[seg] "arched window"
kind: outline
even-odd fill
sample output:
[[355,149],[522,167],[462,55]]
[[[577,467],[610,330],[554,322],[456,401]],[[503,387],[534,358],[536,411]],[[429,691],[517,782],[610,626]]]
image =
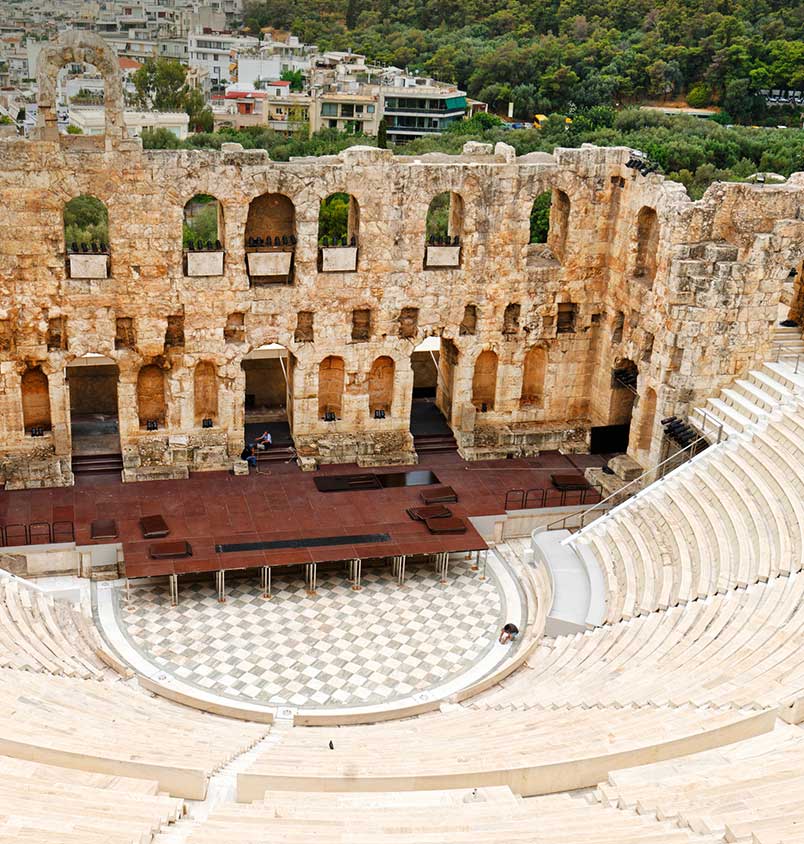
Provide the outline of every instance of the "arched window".
[[554,189],[552,199],[550,218],[548,243],[553,253],[559,260],[563,260],[567,243],[571,203],[567,194],[559,189]]
[[547,365],[547,350],[541,347],[534,347],[526,352],[523,369],[523,378],[521,396],[521,404],[526,405],[542,405],[544,400],[544,388]]
[[457,245],[462,237],[464,220],[464,205],[462,197],[458,193],[446,191],[436,195],[431,201],[427,211],[426,224],[426,239],[428,244],[433,245],[450,244]]
[[480,410],[493,410],[496,396],[496,388],[498,361],[498,356],[494,351],[486,350],[479,355],[475,364],[472,386],[472,403]]
[[296,242],[296,232],[295,209],[293,202],[285,194],[267,193],[253,199],[249,206],[245,232],[245,245],[248,272],[252,285],[290,282],[292,278],[293,258]]
[[327,413],[334,413],[336,417],[341,416],[345,376],[344,358],[336,356],[329,356],[322,361],[319,366],[318,394],[319,408],[319,415],[322,419]]
[[201,251],[222,250],[224,239],[224,223],[222,206],[215,197],[207,194],[196,194],[185,204],[183,214],[183,247],[191,251]]
[[646,286],[652,286],[656,271],[656,256],[658,248],[658,219],[655,209],[648,207],[644,207],[638,212],[636,229],[637,247],[637,252],[634,271],[635,276],[642,279]]
[[530,238],[529,242],[533,244],[546,244],[548,240],[548,235],[550,227],[550,214],[552,202],[552,191],[545,191],[537,196],[531,207],[530,218]]
[[319,251],[319,269],[323,272],[354,272],[357,268],[357,262],[359,231],[359,206],[354,196],[344,193],[334,193],[325,198],[320,204],[318,233]]
[[64,205],[63,216],[67,271],[70,278],[107,278],[109,269],[109,237],[108,212],[104,203],[96,197],[89,195],[81,195],[70,200]]
[[374,361],[369,376],[369,410],[372,417],[376,410],[382,410],[390,416],[392,405],[394,384],[395,364],[392,358],[385,356],[381,356]]
[[218,381],[214,365],[207,361],[197,363],[194,374],[194,400],[195,420],[196,424],[201,424],[204,419],[211,419],[213,424],[217,421],[218,409]]
[[333,193],[325,198],[321,203],[319,214],[318,238],[320,246],[356,246],[359,232],[359,205],[354,196],[346,193]]
[[654,388],[648,388],[645,394],[640,400],[640,423],[639,430],[638,449],[648,451],[651,446],[656,412],[657,396]]
[[142,367],[138,373],[137,384],[137,403],[140,428],[145,428],[148,422],[156,422],[159,427],[164,426],[166,419],[165,381],[163,370],[158,366],[151,364]]
[[27,369],[22,376],[21,383],[23,422],[24,429],[40,428],[51,430],[51,418],[48,379],[40,366],[35,366]]

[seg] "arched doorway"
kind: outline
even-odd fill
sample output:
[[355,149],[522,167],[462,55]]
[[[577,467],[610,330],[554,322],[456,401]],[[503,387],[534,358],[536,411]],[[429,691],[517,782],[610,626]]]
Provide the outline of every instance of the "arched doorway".
[[69,362],[66,367],[66,378],[69,391],[70,409],[70,427],[74,472],[89,471],[99,471],[105,459],[109,472],[122,468],[118,408],[119,369],[114,360],[99,354],[89,353]]
[[410,430],[414,438],[414,447],[418,454],[457,451],[457,445],[449,424],[452,410],[452,385],[458,352],[451,340],[434,337],[429,337],[422,341],[411,353],[411,366],[413,374],[413,384],[410,421]]
[[292,447],[293,377],[295,366],[295,358],[285,347],[278,344],[265,344],[252,351],[244,357],[241,364],[245,378],[245,398],[244,437],[246,442],[253,442],[266,431],[271,435],[273,453]]
[[634,405],[638,395],[638,367],[631,359],[620,358],[615,361],[610,374],[610,379],[607,424],[591,428],[590,436],[590,452],[594,454],[612,454],[625,453],[628,449]]

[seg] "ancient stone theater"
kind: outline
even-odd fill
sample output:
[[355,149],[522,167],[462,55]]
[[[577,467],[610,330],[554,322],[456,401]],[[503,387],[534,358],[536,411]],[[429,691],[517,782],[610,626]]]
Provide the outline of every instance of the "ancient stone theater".
[[[631,423],[627,452],[644,465],[657,455],[659,419],[680,416],[768,352],[782,287],[801,256],[801,183],[795,177],[782,185],[718,184],[694,204],[680,185],[626,166],[631,153],[624,149],[580,148],[517,156],[511,146],[468,143],[461,155],[394,156],[389,150],[353,147],[334,157],[271,162],[262,150],[146,151],[123,134],[120,82],[111,57],[91,48],[51,48],[43,68],[38,137],[3,141],[0,274],[0,350],[2,354],[1,477],[8,488],[70,484],[75,416],[116,414],[125,480],[186,477],[188,471],[230,468],[242,450],[244,420],[252,405],[281,407],[302,467],[352,461],[364,466],[416,462],[410,419],[417,386],[435,386],[437,406],[465,459],[534,455],[545,449],[585,450],[595,428]],[[57,134],[54,98],[56,72],[77,53],[106,71],[106,134],[95,138]],[[79,195],[98,198],[108,211],[108,244],[103,254],[73,254],[64,234],[64,206]],[[197,194],[215,198],[219,216],[217,247],[199,252],[183,249],[182,228],[187,205]],[[326,245],[318,232],[322,201],[333,194],[348,194],[348,232]],[[446,192],[449,202],[447,245],[430,245],[424,229],[431,199]],[[552,193],[547,243],[531,243],[530,207],[545,190]],[[611,373],[626,372],[636,395]],[[416,350],[430,339],[434,354]]]
[[[386,149],[354,145],[335,156],[272,162],[264,151],[224,142],[219,150],[148,150],[126,132],[118,60],[98,36],[72,31],[41,49],[36,136],[0,139],[0,839],[17,844],[257,844],[559,843],[790,844],[804,843],[801,786],[804,763],[804,342],[801,338],[804,174],[713,185],[695,202],[636,149],[584,147],[518,156],[508,144],[466,143],[460,155],[397,155]],[[105,78],[105,132],[94,137],[59,133],[56,90],[63,66],[93,65]]]

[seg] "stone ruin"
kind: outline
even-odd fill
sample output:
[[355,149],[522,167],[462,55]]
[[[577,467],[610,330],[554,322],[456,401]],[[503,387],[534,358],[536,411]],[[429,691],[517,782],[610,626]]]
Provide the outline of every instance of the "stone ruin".
[[[396,156],[384,148],[352,147],[335,156],[272,162],[266,153],[225,143],[221,151],[143,151],[140,141],[124,136],[120,79],[114,55],[99,37],[72,31],[41,52],[39,126],[34,139],[0,139],[0,479],[7,489],[71,484],[72,415],[102,409],[117,416],[125,480],[187,476],[188,471],[232,468],[239,458],[248,404],[267,404],[286,416],[303,469],[325,462],[355,462],[363,466],[417,462],[409,423],[414,387],[428,386],[466,459],[535,455],[543,449],[586,450],[594,428],[630,423],[628,454],[645,467],[660,456],[662,417],[685,414],[768,353],[781,301],[798,317],[804,237],[804,173],[774,185],[717,183],[693,203],[681,185],[627,166],[629,149],[585,147],[519,156],[506,144],[467,143],[461,155]],[[91,62],[105,75],[107,128],[103,137],[58,135],[53,110],[58,68],[71,61]],[[64,205],[78,195],[97,197],[108,209],[108,251],[76,255],[64,237]],[[199,194],[217,199],[218,243],[184,250],[181,236],[188,203]],[[331,194],[349,195],[344,237],[323,240],[319,228],[320,203]],[[430,243],[425,231],[429,202],[441,193],[449,196],[446,237]],[[547,243],[531,243],[530,214],[535,199],[548,190],[552,196]],[[635,394],[611,376],[614,371],[635,373]],[[435,352],[415,351],[428,339]]]

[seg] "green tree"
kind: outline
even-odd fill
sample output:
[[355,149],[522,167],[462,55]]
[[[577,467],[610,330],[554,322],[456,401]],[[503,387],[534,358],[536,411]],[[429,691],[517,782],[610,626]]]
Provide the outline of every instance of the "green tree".
[[324,199],[320,207],[318,236],[321,244],[326,237],[329,243],[339,243],[348,236],[348,224],[350,200],[349,194],[343,193],[334,193]]
[[215,243],[219,236],[218,231],[218,215],[219,211],[217,199],[209,195],[199,194],[192,198],[185,207],[183,230],[183,245],[186,249],[190,242]]
[[546,243],[549,230],[549,221],[552,195],[551,191],[545,191],[538,196],[534,201],[531,209],[530,220],[530,243],[542,244]]
[[63,214],[65,241],[69,249],[73,243],[79,245],[97,243],[108,243],[108,213],[105,205],[98,198],[88,195],[81,195],[72,199],[65,204]]
[[147,59],[132,76],[132,82],[135,88],[136,103],[140,108],[161,111],[184,111],[190,89],[186,83],[187,68],[178,61],[165,58]]
[[181,142],[174,133],[167,129],[162,127],[153,129],[146,128],[142,130],[141,138],[144,149],[177,149],[181,147]]
[[304,78],[301,70],[291,70],[289,69],[282,72],[281,76],[281,80],[290,82],[290,90],[294,92],[301,92],[304,88]]
[[385,117],[382,117],[378,125],[377,142],[377,146],[383,149],[387,149],[387,121]]

